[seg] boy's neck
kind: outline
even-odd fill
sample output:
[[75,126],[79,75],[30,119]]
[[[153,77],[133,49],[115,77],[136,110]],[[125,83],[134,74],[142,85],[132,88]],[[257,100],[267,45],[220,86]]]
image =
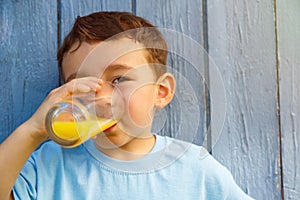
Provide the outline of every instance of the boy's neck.
[[149,137],[139,138],[134,138],[123,146],[114,148],[104,148],[99,145],[98,146],[96,141],[95,145],[98,150],[110,157],[118,160],[127,161],[131,161],[139,159],[145,156],[149,153],[150,153],[154,146],[156,141],[156,136],[151,134]]

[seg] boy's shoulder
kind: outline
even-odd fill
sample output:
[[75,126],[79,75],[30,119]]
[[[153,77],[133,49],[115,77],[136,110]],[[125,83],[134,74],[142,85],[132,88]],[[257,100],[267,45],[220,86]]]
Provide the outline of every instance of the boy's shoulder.
[[58,166],[62,164],[62,162],[65,162],[66,160],[74,162],[80,162],[85,159],[86,155],[85,156],[86,153],[82,147],[81,145],[77,147],[73,148],[65,148],[57,144],[51,140],[48,140],[43,143],[35,150],[31,156],[28,161],[34,163],[34,165],[39,165],[40,167],[44,166],[47,167],[51,162],[51,166]]
[[206,171],[215,171],[215,169],[225,168],[222,164],[217,161],[206,149],[205,147],[201,146],[188,142],[178,139],[171,138],[167,136],[162,136],[158,136],[159,139],[161,137],[161,139],[166,140],[165,144],[166,144],[164,153],[168,156],[173,158],[175,162],[182,163],[182,164],[187,166],[194,167],[199,170],[203,171],[203,169],[206,169]]
[[168,170],[179,176],[182,181],[188,182],[192,181],[193,185],[202,185],[209,196],[214,196],[218,199],[223,196],[229,196],[233,199],[239,199],[239,197],[244,197],[241,199],[250,199],[238,186],[229,170],[214,158],[204,147],[180,140],[162,136],[161,140],[162,139],[167,141],[166,150],[164,151],[165,157],[174,159],[173,160],[168,167]]
[[171,138],[167,136],[157,136],[157,140],[163,140],[165,145],[161,152],[160,163],[164,163],[165,167],[176,168],[177,172],[179,170],[186,172],[190,170],[195,178],[204,179],[208,181],[213,181],[222,182],[229,178],[232,179],[232,176],[228,169],[215,159],[204,147],[188,142],[178,139]]

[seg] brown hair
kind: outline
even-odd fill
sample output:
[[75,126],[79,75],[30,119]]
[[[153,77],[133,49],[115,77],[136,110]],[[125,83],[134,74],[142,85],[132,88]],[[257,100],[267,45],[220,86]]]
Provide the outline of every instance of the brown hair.
[[[60,74],[62,71],[62,63],[64,54],[68,52],[77,41],[78,45],[74,52],[79,48],[82,42],[86,42],[91,44],[95,42],[100,42],[111,38],[116,39],[123,37],[127,37],[136,41],[144,45],[147,51],[146,58],[149,63],[160,64],[153,67],[154,71],[158,77],[166,72],[167,49],[167,44],[164,38],[157,28],[145,19],[126,12],[97,12],[86,16],[80,17],[78,16],[74,24],[72,29],[65,38],[62,45],[58,51],[57,56]],[[117,37],[112,38],[113,36]]]

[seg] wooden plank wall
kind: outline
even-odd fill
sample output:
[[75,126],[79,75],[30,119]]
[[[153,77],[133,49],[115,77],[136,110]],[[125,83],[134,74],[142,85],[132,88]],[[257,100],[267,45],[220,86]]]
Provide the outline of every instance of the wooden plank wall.
[[300,134],[299,136],[300,128],[300,69],[300,1],[296,0],[282,1],[284,0],[278,0],[276,5],[277,33],[277,41],[278,61],[277,66],[279,82],[279,91],[278,95],[280,100],[281,132],[282,151],[283,183],[284,195],[285,199],[300,199]]
[[[213,155],[230,169],[237,182],[243,189],[251,194],[258,199],[281,199],[281,170],[278,166],[279,160],[280,147],[278,141],[279,131],[277,111],[276,72],[276,53],[274,13],[274,6],[273,1],[251,1],[243,0],[241,1],[209,1],[208,5],[209,47],[209,54],[220,70],[223,78],[226,92],[226,118],[221,136],[213,149]],[[213,119],[212,120],[212,126],[216,126]]]
[[0,42],[1,46],[0,53],[0,74],[1,78],[0,82],[3,87],[0,91],[0,103],[2,106],[2,113],[0,119],[0,141],[4,140],[16,127],[30,116],[34,112],[50,90],[58,85],[58,73],[56,61],[57,39],[57,25],[56,10],[57,6],[55,1],[40,0],[38,1],[13,1],[5,0],[0,2],[0,25],[1,33]]
[[[281,0],[252,1],[242,0],[215,1],[199,0],[120,0],[62,1],[33,0],[29,2],[2,0],[0,4],[1,47],[0,52],[0,82],[3,86],[0,92],[2,111],[0,118],[0,141],[4,140],[15,128],[32,114],[49,91],[59,85],[56,57],[56,50],[69,30],[75,18],[95,11],[106,10],[128,11],[145,18],[161,28],[170,44],[171,53],[168,62],[177,79],[178,84],[177,95],[171,105],[159,114],[167,120],[161,134],[184,139],[208,147],[212,154],[231,171],[240,187],[256,199],[300,199],[300,139],[299,135],[300,125],[300,108],[298,103],[300,99],[300,72],[299,68],[300,40],[300,2],[296,0],[285,1]],[[184,113],[181,102],[196,102],[195,109],[189,108]],[[178,131],[190,127],[197,135],[184,136]],[[223,124],[222,117],[224,105],[226,114]],[[221,79],[222,87],[216,83]],[[213,88],[219,88],[219,92],[213,91]],[[209,51],[209,57],[203,50]]]

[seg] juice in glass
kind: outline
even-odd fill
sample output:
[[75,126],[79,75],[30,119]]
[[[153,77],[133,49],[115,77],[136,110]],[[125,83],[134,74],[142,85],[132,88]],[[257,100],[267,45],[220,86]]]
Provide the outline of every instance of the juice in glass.
[[68,141],[72,141],[73,144],[67,147],[74,147],[80,144],[86,140],[93,137],[102,132],[106,130],[116,124],[117,120],[110,119],[98,118],[97,120],[93,120],[73,121],[54,121],[52,124],[52,129],[56,136],[62,140]]

